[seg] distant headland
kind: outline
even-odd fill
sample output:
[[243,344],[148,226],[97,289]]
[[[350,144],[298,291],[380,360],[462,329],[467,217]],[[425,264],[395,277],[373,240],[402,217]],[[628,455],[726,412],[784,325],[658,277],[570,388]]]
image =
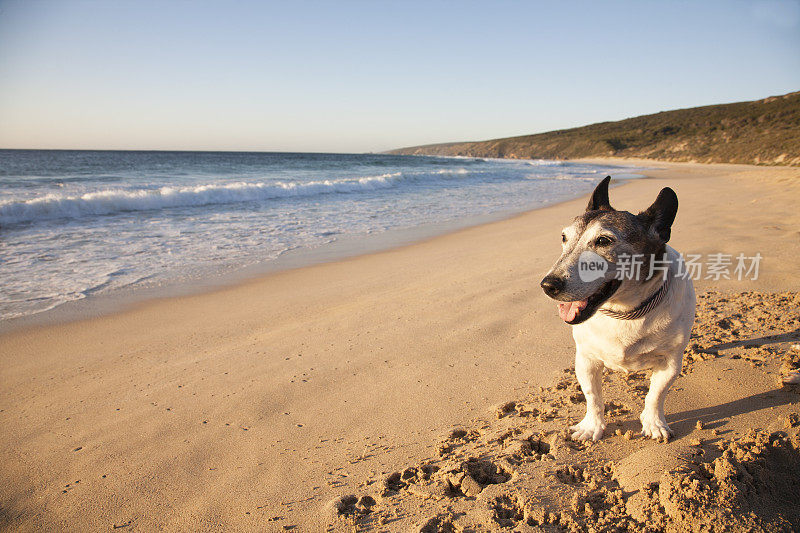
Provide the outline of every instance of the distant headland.
[[580,127],[537,134],[473,142],[453,142],[396,149],[387,153],[410,155],[432,155],[532,159],[570,159],[596,157],[638,158],[682,162],[759,164],[764,165],[800,165],[800,91],[753,101],[699,107],[662,112],[611,122],[603,122]]

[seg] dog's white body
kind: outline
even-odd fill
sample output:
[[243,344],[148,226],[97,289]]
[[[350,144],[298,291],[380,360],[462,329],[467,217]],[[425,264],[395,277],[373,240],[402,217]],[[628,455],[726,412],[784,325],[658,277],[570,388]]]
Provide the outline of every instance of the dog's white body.
[[[636,320],[620,320],[598,312],[583,323],[572,326],[576,349],[576,374],[587,402],[587,413],[583,420],[573,428],[575,438],[580,440],[599,439],[605,428],[602,377],[603,368],[627,372],[653,368],[650,388],[640,417],[643,435],[658,439],[667,439],[671,434],[664,415],[664,401],[668,390],[681,371],[683,352],[688,343],[695,316],[695,294],[691,278],[674,276],[681,260],[679,253],[667,245],[667,252],[670,263],[670,287],[663,301],[650,312]],[[637,285],[625,294],[611,298],[603,304],[603,308],[621,310],[630,309],[656,292],[663,282],[662,276],[658,276],[644,284]]]
[[[671,188],[664,188],[651,206],[637,215],[611,208],[608,197],[608,186],[611,178],[607,177],[596,187],[585,212],[562,230],[562,254],[541,283],[546,294],[557,302],[561,318],[572,326],[576,349],[576,375],[587,402],[587,413],[581,422],[571,428],[575,440],[599,440],[605,429],[602,375],[604,368],[619,371],[653,370],[650,387],[640,419],[643,435],[656,439],[668,439],[671,433],[664,415],[664,402],[667,391],[681,371],[683,352],[688,343],[695,316],[695,294],[691,279],[686,275],[680,254],[667,245],[678,206],[677,196]],[[585,258],[586,254],[618,269],[626,256],[647,257],[648,272],[637,268],[632,276],[617,276],[624,271],[619,270],[610,278],[611,270],[586,278]],[[660,270],[667,266],[666,276]]]

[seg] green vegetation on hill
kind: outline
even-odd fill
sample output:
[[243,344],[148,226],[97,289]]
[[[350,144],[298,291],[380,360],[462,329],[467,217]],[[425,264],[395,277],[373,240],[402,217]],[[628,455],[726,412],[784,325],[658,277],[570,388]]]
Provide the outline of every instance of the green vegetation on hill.
[[663,112],[612,122],[598,123],[582,127],[523,136],[476,142],[456,142],[397,149],[389,153],[413,155],[435,155],[535,159],[568,159],[594,157],[630,157],[674,161],[784,165],[800,165],[800,91],[756,101],[707,106]]

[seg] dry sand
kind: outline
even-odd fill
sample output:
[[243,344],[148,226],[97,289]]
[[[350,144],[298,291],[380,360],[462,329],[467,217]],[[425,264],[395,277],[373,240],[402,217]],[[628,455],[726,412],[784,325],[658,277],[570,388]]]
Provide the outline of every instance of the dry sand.
[[[678,527],[704,522],[724,524],[728,506],[743,517],[743,500],[756,518],[779,529],[788,511],[766,495],[799,481],[784,475],[798,454],[789,416],[798,414],[798,394],[778,385],[779,374],[793,365],[790,344],[797,343],[800,278],[800,169],[648,163],[650,177],[612,190],[612,204],[622,209],[642,210],[666,184],[676,189],[681,203],[671,244],[683,253],[763,254],[758,281],[704,280],[697,284],[704,310],[687,370],[667,399],[667,412],[677,437],[667,446],[624,436],[638,429],[642,376],[609,375],[607,398],[613,402],[609,435],[600,444],[586,448],[558,437],[583,406],[571,375],[562,373],[573,361],[571,334],[537,284],[558,253],[560,228],[585,207],[584,198],[389,251],[275,274],[211,293],[149,302],[116,314],[70,323],[23,330],[0,335],[0,527],[6,530],[59,529],[192,530],[233,529],[314,531],[364,529],[401,532],[428,523],[429,530],[553,527],[606,527],[608,523]],[[752,478],[754,505],[735,483],[746,483],[727,471],[742,464]],[[497,418],[490,406],[517,401]],[[337,499],[350,494],[366,498],[354,503]],[[445,478],[469,473],[471,481]]]
[[786,345],[800,337],[800,295],[796,293],[766,294],[751,292],[730,295],[711,291],[700,295],[693,349],[688,351],[682,375],[668,401],[670,422],[676,438],[662,444],[639,436],[638,416],[648,385],[646,372],[605,374],[607,436],[599,443],[571,442],[566,426],[583,418],[584,400],[571,367],[554,383],[496,407],[494,415],[455,429],[440,442],[437,454],[384,476],[367,478],[357,491],[334,500],[328,510],[333,531],[370,530],[430,532],[475,531],[800,531],[800,442],[799,389],[782,385],[780,376],[800,370],[800,346]]

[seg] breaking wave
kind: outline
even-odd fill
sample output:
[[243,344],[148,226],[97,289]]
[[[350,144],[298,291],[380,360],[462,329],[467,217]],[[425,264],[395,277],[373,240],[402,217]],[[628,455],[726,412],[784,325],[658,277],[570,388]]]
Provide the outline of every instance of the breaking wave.
[[401,172],[369,177],[301,183],[284,182],[256,183],[240,182],[180,187],[166,186],[155,189],[126,190],[114,189],[91,192],[79,195],[49,194],[23,201],[13,200],[0,203],[0,224],[6,225],[45,220],[115,214],[123,212],[157,210],[169,208],[186,207],[253,202],[290,197],[311,196],[334,193],[350,193],[368,191],[392,187],[405,178]]

